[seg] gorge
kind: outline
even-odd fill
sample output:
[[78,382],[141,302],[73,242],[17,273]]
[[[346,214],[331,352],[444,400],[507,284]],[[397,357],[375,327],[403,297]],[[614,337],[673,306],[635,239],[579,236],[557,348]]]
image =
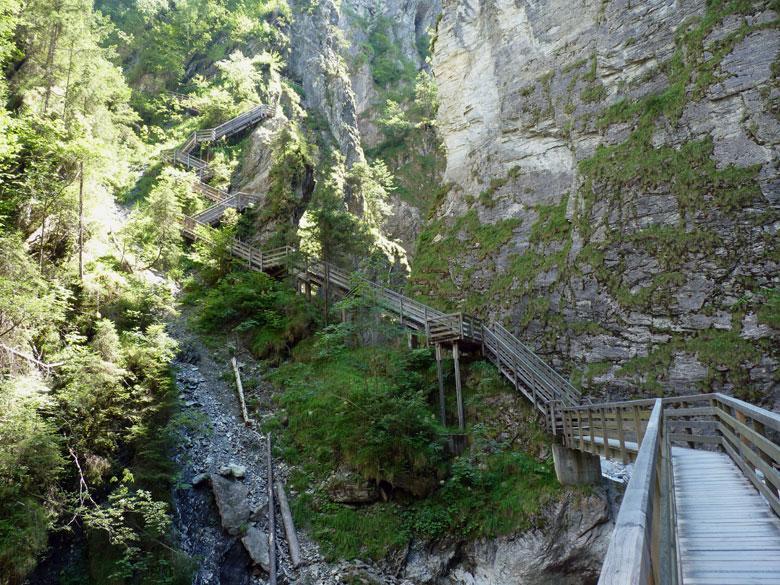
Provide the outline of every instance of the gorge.
[[[280,581],[305,583],[552,584],[608,583],[601,567],[632,493],[625,490],[632,473],[657,460],[658,484],[687,476],[677,465],[692,452],[719,450],[768,511],[777,498],[778,351],[780,184],[780,5],[774,0],[308,0],[64,1],[58,5],[0,0],[0,59],[3,65],[0,162],[0,583],[268,583],[265,436],[274,436],[273,471],[289,492],[305,560],[295,567],[279,526]],[[567,452],[609,476],[586,486],[564,485]],[[250,424],[242,425],[230,358],[240,363]],[[263,105],[263,113],[219,136],[204,129],[225,127]],[[658,422],[658,447],[649,456],[646,437]],[[772,558],[759,555],[753,564],[772,575]]]

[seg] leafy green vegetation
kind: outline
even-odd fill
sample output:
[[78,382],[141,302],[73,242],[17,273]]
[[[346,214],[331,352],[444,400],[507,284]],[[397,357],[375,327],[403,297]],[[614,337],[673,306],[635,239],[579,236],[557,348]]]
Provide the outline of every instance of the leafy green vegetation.
[[772,327],[780,330],[780,290],[776,289],[773,289],[766,291],[765,299],[760,305],[757,313],[759,321]]
[[438,101],[435,82],[429,74],[422,70],[401,89],[390,92],[380,91],[380,103],[377,107],[377,124],[383,134],[383,140],[366,152],[369,159],[383,161],[393,173],[398,194],[401,199],[419,208],[424,214],[431,208],[435,192],[431,186],[440,184],[445,160],[435,123]]
[[[395,325],[380,326],[379,314],[366,303],[350,304],[351,321],[327,328],[295,348],[293,361],[272,372],[271,379],[281,388],[276,400],[283,409],[269,425],[280,437],[276,446],[294,469],[290,482],[298,494],[292,503],[297,521],[311,531],[329,558],[383,558],[393,551],[402,550],[412,536],[433,540],[455,533],[471,539],[505,534],[537,524],[540,507],[558,496],[559,489],[548,456],[545,433],[529,407],[509,389],[498,372],[490,365],[479,361],[466,366],[464,398],[472,443],[464,454],[453,458],[447,451],[446,429],[439,424],[435,411],[437,387],[430,349],[406,350],[401,332]],[[388,500],[354,507],[330,500],[327,480],[334,471],[348,469],[383,492]],[[379,334],[376,343],[365,345],[369,327]],[[518,425],[509,441],[504,424]],[[455,412],[454,396],[448,396],[448,412]],[[509,408],[511,416],[502,415]]]
[[480,260],[489,259],[496,253],[511,239],[513,231],[520,225],[520,220],[516,218],[500,220],[494,224],[484,224],[480,222],[476,210],[472,209],[449,225],[443,220],[430,221],[420,236],[417,253],[410,278],[412,292],[421,298],[448,308],[453,307],[458,294],[457,288],[449,276],[448,268],[451,260],[465,255],[466,250]]
[[647,355],[630,359],[618,369],[617,374],[632,377],[640,383],[641,394],[662,395],[664,382],[675,353],[685,353],[693,355],[708,368],[707,376],[701,385],[703,390],[711,388],[714,383],[730,382],[735,385],[734,394],[742,399],[760,402],[764,397],[750,390],[750,375],[748,365],[757,364],[766,350],[769,340],[762,340],[758,342],[741,338],[738,331],[726,331],[710,329],[691,336],[676,334],[667,343],[657,346]]
[[309,331],[314,321],[314,308],[285,283],[279,283],[264,273],[237,271],[228,273],[215,284],[207,287],[194,287],[189,294],[189,300],[196,308],[195,324],[202,333],[210,335],[232,333],[246,340],[246,344],[257,357],[278,359],[285,356],[290,348]]

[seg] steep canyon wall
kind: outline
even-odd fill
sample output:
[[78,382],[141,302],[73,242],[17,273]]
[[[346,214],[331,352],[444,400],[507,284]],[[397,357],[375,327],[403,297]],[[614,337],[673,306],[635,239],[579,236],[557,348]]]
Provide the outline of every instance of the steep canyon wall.
[[778,9],[777,2],[707,2],[703,0],[581,1],[470,0],[445,2],[435,41],[433,67],[439,91],[439,128],[448,152],[444,181],[450,186],[423,231],[412,273],[412,288],[421,296],[504,322],[592,391],[625,396],[714,389],[756,399],[777,400],[778,254],[780,111]]

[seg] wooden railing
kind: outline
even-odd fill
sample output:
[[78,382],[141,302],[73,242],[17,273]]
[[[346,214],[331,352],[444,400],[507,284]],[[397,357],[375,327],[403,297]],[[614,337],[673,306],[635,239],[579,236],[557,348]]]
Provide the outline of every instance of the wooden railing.
[[[713,418],[717,421],[717,430],[720,436],[720,444],[745,475],[769,503],[775,514],[780,515],[780,448],[777,441],[780,436],[780,415],[755,406],[735,398],[719,394],[709,395],[711,407],[715,410]],[[686,434],[684,440],[691,440],[690,434]]]
[[231,246],[231,251],[233,255],[246,261],[249,268],[263,271],[272,269],[285,268],[289,267],[293,257],[294,251],[291,247],[286,246],[264,251],[260,250],[255,247],[237,240],[234,240]]
[[656,399],[649,414],[630,481],[627,487],[615,525],[610,545],[602,567],[599,585],[677,585],[679,576],[677,558],[675,509],[671,502],[673,498],[673,487],[670,440],[665,428],[664,406],[661,399]]
[[[198,143],[215,141],[224,136],[232,135],[261,120],[270,117],[273,112],[272,107],[262,104],[252,109],[245,112],[213,128],[200,130],[193,133],[185,144],[189,145],[189,151]],[[182,150],[185,149],[183,145]]]
[[[721,447],[732,459],[761,494],[765,497],[776,514],[780,515],[780,448],[776,442],[780,432],[780,415],[719,393],[662,398],[665,419],[669,429],[669,441],[691,447],[700,446],[707,448]],[[641,445],[654,400],[635,400],[564,408],[561,433],[564,445],[575,449],[625,461],[634,460]]]
[[483,327],[481,320],[461,313],[453,313],[434,316],[429,316],[427,320],[427,336],[430,342],[435,343],[439,343],[444,341],[463,340],[467,340],[477,343],[482,343]]
[[211,186],[201,181],[197,181],[193,186],[194,189],[198,191],[213,202],[219,202],[229,197],[229,194],[226,192]]
[[213,205],[194,216],[196,220],[202,223],[212,224],[220,218],[228,208],[234,208],[240,210],[245,208],[251,204],[257,202],[258,198],[257,196],[241,192],[237,192],[219,201]]
[[[722,448],[769,504],[774,513],[780,516],[780,461],[780,415],[726,395],[715,393],[687,396],[597,404],[563,408],[560,435],[565,446],[601,456],[635,462],[634,471],[625,496],[600,581],[602,585],[677,583],[675,535],[672,529],[676,522],[670,451],[672,444],[709,449]],[[651,471],[648,459],[656,461]]]
[[211,169],[206,162],[180,149],[178,149],[171,151],[163,152],[163,159],[166,160],[183,165],[193,170],[197,174],[201,181],[208,178],[213,174]]
[[559,375],[526,346],[499,324],[493,324],[489,327],[483,325],[482,336],[483,354],[538,408],[548,419],[551,429],[555,434],[561,423],[552,424],[560,420],[562,407],[580,404],[581,400],[579,391]]
[[634,460],[642,442],[650,412],[656,403],[654,399],[600,404],[563,408],[560,433],[564,445],[578,450],[621,460],[625,463]]

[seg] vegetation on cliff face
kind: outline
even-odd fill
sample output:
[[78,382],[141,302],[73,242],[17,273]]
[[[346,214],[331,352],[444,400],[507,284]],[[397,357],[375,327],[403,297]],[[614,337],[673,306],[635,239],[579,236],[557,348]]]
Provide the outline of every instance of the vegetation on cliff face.
[[[745,57],[743,41],[779,26],[772,2],[712,1],[678,27],[668,59],[628,82],[614,84],[599,78],[599,56],[595,53],[567,66],[541,73],[536,81],[519,89],[515,103],[503,103],[502,108],[518,107],[522,127],[531,129],[527,139],[565,137],[579,161],[572,173],[577,188],[562,194],[554,206],[526,202],[549,194],[519,169],[503,178],[492,177],[481,194],[452,192],[447,201],[462,200],[468,211],[459,219],[434,212],[419,239],[420,254],[412,264],[411,290],[443,308],[461,308],[480,313],[511,315],[511,324],[546,353],[564,355],[564,363],[583,357],[594,362],[573,368],[572,378],[595,391],[608,385],[617,391],[655,394],[672,391],[671,366],[685,356],[701,364],[707,373],[688,385],[732,391],[752,399],[772,382],[750,376],[778,357],[765,328],[757,340],[742,322],[749,317],[765,325],[772,322],[774,294],[769,273],[778,253],[771,226],[777,217],[761,193],[760,182],[768,168],[723,160],[729,141],[711,134],[698,118],[711,102],[708,92],[729,91],[735,79],[722,64]],[[476,230],[469,233],[461,227],[470,214],[497,226],[511,216],[522,219],[522,225],[487,257]],[[724,287],[722,275],[747,260],[753,267]],[[776,109],[769,95],[769,81],[750,94],[765,102],[767,112]],[[601,133],[603,143],[590,151],[574,139]],[[641,341],[625,332],[647,321],[649,332]],[[615,361],[596,355],[610,352],[610,345],[623,347]],[[746,130],[762,145],[755,124]],[[729,358],[708,349],[715,346],[728,350]],[[701,305],[687,299],[706,292]],[[455,241],[459,254],[448,254]]]
[[[277,446],[282,456],[295,467],[290,485],[299,494],[293,503],[297,522],[310,529],[330,558],[382,558],[404,548],[411,537],[435,540],[453,533],[467,538],[490,537],[526,528],[540,521],[537,515],[543,505],[559,495],[544,434],[529,407],[509,388],[492,365],[479,361],[465,366],[465,401],[471,444],[465,453],[454,458],[447,453],[447,429],[439,423],[436,410],[438,392],[431,349],[406,349],[404,332],[395,325],[381,325],[380,316],[364,301],[349,301],[345,306],[353,316],[349,322],[329,326],[295,348],[292,360],[273,372],[271,378],[280,388],[276,398],[280,409],[268,427],[281,436]],[[344,472],[355,474],[346,482],[362,486],[369,495],[361,507],[333,501]],[[448,392],[448,413],[455,412],[454,396]]]

